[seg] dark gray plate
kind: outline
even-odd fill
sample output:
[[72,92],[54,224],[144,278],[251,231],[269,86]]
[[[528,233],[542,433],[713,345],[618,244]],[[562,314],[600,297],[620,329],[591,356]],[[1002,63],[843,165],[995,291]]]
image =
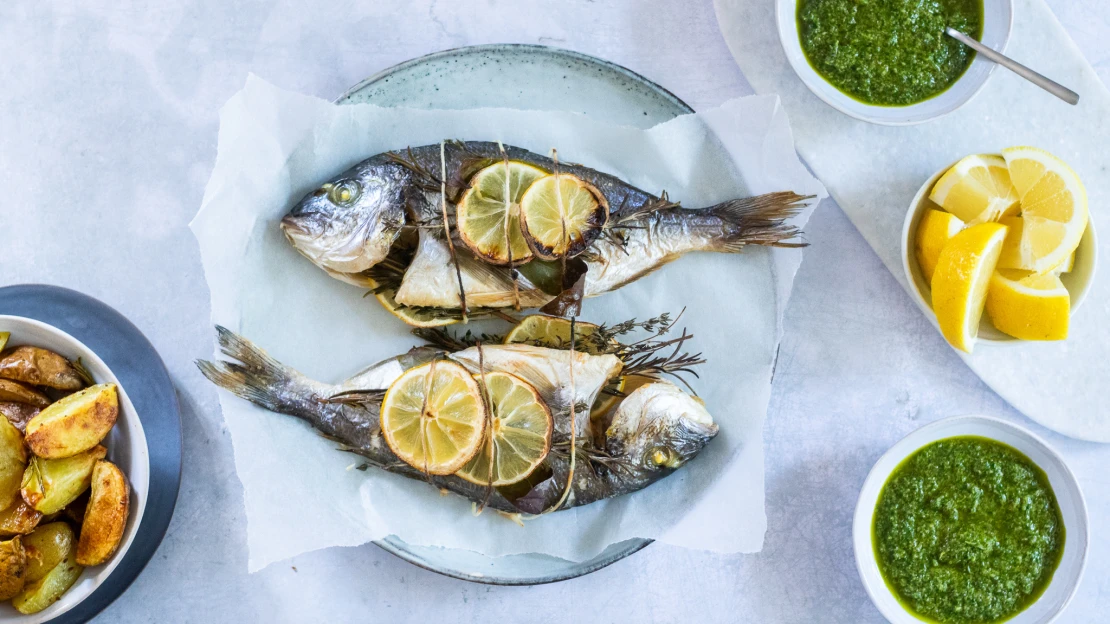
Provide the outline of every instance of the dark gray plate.
[[127,589],[151,559],[164,536],[173,514],[181,477],[181,444],[180,411],[176,392],[161,358],[147,339],[130,321],[102,302],[75,291],[55,286],[32,284],[0,287],[0,314],[17,315],[47,323],[77,338],[97,354],[108,366],[124,386],[138,413],[146,436],[150,462],[150,484],[144,516],[133,541],[119,565],[97,589],[84,600],[51,622],[56,623],[84,622],[94,617]]
[[[646,128],[694,111],[666,89],[627,68],[584,54],[551,47],[519,44],[493,44],[446,50],[401,63],[362,81],[336,100],[340,104],[367,103],[381,106],[432,109],[467,109],[489,107],[580,112],[607,122]],[[375,543],[387,551],[418,566],[448,576],[474,582],[501,585],[528,585],[554,582],[586,575],[632,554],[650,544],[651,540],[635,539],[613,544],[589,561],[573,562],[545,555],[531,554],[491,557],[470,551],[410,545],[392,536]]]

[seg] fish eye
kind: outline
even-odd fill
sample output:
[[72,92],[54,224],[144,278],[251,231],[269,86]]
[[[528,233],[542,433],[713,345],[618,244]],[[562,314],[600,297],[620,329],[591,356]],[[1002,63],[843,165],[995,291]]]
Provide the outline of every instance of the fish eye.
[[681,456],[671,448],[664,446],[657,446],[648,451],[647,458],[654,466],[676,469],[680,467],[683,463]]
[[327,189],[328,198],[334,203],[341,205],[348,205],[357,200],[361,193],[361,187],[357,181],[353,180],[344,180],[333,185]]

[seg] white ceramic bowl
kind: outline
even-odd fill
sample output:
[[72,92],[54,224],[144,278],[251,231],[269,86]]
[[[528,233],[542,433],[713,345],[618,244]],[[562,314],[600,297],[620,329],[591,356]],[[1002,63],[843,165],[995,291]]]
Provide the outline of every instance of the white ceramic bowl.
[[[907,125],[921,123],[951,113],[972,99],[986,83],[996,64],[978,55],[960,78],[946,90],[927,100],[907,106],[882,106],[863,103],[837,89],[813,69],[802,50],[796,15],[799,0],[776,0],[776,18],[780,41],[788,61],[802,82],[819,98],[834,108],[857,119],[881,125]],[[981,42],[998,52],[1004,52],[1012,30],[1013,0],[984,0],[984,15]]]
[[[904,222],[901,237],[901,259],[906,278],[910,286],[911,297],[934,326],[939,328],[931,303],[931,287],[922,272],[914,251],[917,226],[926,210],[931,209],[943,210],[928,198],[929,193],[942,175],[956,163],[952,163],[938,171],[922,185],[909,206]],[[1092,284],[1098,260],[1098,247],[1094,223],[1090,219],[1076,252],[1075,263],[1071,272],[1061,274],[1061,280],[1069,292],[1071,303],[1070,311],[1073,315],[1083,302]],[[991,323],[988,315],[984,314],[981,320],[978,337],[978,342],[996,345],[1019,345],[1025,342],[997,330]]]
[[143,516],[149,485],[149,454],[142,425],[125,389],[101,359],[85,345],[70,335],[47,324],[23,317],[0,315],[0,331],[11,332],[9,345],[33,345],[52,350],[72,360],[79,358],[97,383],[116,383],[119,390],[119,414],[116,424],[103,444],[108,448],[107,458],[117,465],[127,477],[131,487],[130,512],[120,545],[112,557],[102,565],[86,568],[75,584],[55,604],[36,614],[22,615],[7,602],[0,604],[0,623],[36,624],[50,620],[66,612],[91,594],[113,571],[123,558],[135,536]]
[[1085,501],[1077,481],[1060,456],[1040,438],[1023,428],[1002,420],[984,416],[972,415],[946,418],[918,429],[899,441],[880,458],[866,478],[860,494],[854,516],[853,529],[854,552],[860,577],[871,600],[888,621],[894,624],[921,624],[922,620],[910,613],[897,599],[882,578],[874,552],[872,529],[874,512],[882,488],[895,468],[906,458],[921,448],[935,441],[956,436],[980,436],[1006,444],[1020,451],[1044,471],[1056,496],[1065,526],[1065,543],[1061,561],[1043,594],[1027,608],[1009,620],[1006,624],[1045,624],[1054,620],[1064,609],[1078,588],[1085,566],[1089,545],[1088,517]]

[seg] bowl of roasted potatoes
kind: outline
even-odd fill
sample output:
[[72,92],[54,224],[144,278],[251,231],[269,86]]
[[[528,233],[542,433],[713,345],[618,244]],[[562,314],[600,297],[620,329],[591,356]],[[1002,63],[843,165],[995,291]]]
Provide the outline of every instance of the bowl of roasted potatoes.
[[95,591],[123,559],[142,519],[149,483],[149,455],[141,422],[124,388],[101,359],[77,339],[45,323],[21,317],[0,315],[0,552],[0,621],[31,624],[48,621],[68,611]]

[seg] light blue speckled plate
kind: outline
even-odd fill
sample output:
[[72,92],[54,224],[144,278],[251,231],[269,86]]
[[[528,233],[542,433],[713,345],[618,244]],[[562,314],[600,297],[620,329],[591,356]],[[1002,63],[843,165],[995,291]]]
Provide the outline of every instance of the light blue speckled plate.
[[[652,81],[619,65],[568,50],[535,45],[495,44],[445,50],[402,63],[364,80],[339,98],[337,103],[369,103],[381,106],[447,109],[491,107],[582,112],[599,120],[645,128],[694,111],[684,102]],[[554,582],[582,576],[625,558],[650,544],[650,540],[636,539],[613,544],[590,561],[574,562],[539,554],[492,557],[469,551],[410,545],[392,536],[375,544],[395,555],[425,569],[466,581],[502,585],[528,585]]]

